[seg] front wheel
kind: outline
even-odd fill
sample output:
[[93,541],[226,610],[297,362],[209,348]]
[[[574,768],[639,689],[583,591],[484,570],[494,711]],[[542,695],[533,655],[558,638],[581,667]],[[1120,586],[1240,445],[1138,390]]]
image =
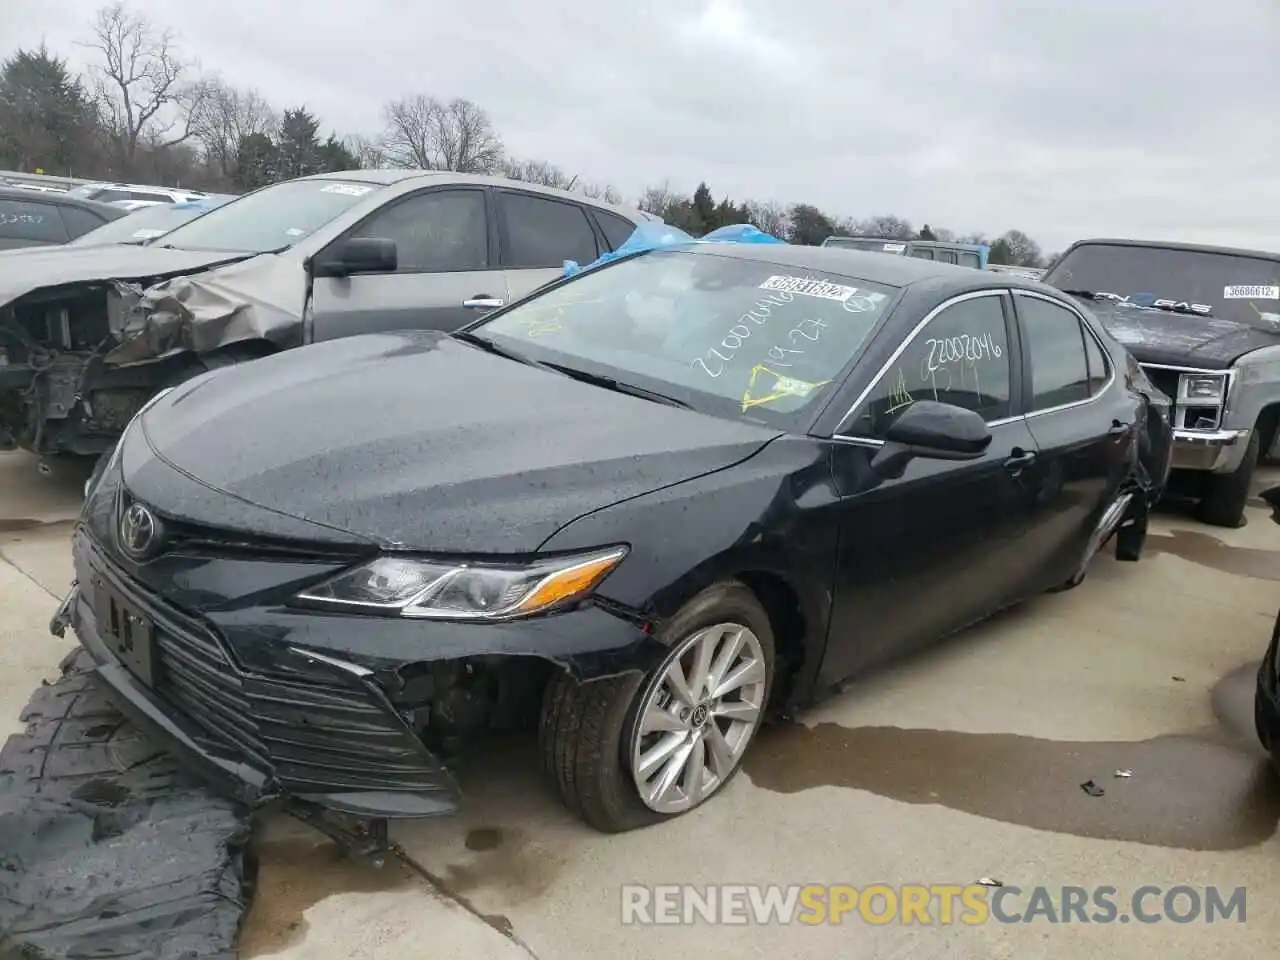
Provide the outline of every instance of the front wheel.
[[735,776],[764,715],[769,698],[774,670],[774,638],[768,615],[753,593],[742,584],[732,582],[714,585],[693,599],[671,619],[660,635],[670,651],[651,673],[580,683],[562,673],[551,682],[546,693],[540,727],[540,745],[545,767],[566,805],[599,831],[624,832],[692,811],[716,794]]
[[1201,521],[1211,525],[1232,528],[1244,526],[1244,512],[1260,453],[1260,440],[1258,430],[1253,430],[1242,460],[1236,471],[1230,474],[1213,474],[1208,479],[1204,495],[1199,506],[1199,517]]

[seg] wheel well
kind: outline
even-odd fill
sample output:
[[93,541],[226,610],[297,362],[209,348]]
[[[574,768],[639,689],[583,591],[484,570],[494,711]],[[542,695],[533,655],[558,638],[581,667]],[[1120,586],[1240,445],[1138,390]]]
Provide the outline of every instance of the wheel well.
[[1277,428],[1280,424],[1280,404],[1272,404],[1261,411],[1257,420],[1256,429],[1259,435],[1259,460],[1265,462],[1269,460],[1269,454],[1275,442]]
[[793,683],[804,662],[807,627],[801,608],[798,595],[792,586],[775,574],[757,571],[739,573],[737,578],[754,593],[768,615],[774,632],[776,662],[775,679],[770,702],[775,706],[786,702]]

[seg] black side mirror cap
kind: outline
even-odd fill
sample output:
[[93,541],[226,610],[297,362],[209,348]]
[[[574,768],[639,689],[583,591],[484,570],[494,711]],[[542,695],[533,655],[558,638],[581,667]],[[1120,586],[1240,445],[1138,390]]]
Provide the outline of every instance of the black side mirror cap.
[[360,274],[395,272],[398,267],[398,253],[395,241],[386,238],[368,237],[359,237],[346,240],[336,251],[336,257],[332,254],[316,258],[312,264],[313,274],[318,277],[342,277]]
[[922,458],[951,461],[967,461],[982,458],[993,439],[983,418],[973,411],[950,404],[921,400],[904,409],[885,434],[885,443],[872,459],[872,468],[886,478],[899,478],[912,458]]

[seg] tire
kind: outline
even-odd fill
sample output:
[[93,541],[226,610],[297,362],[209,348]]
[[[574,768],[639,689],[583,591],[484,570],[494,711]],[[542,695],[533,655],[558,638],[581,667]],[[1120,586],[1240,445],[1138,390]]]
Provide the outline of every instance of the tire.
[[1204,495],[1199,505],[1198,516],[1202,522],[1215,526],[1237,528],[1244,525],[1244,509],[1250,493],[1252,481],[1259,459],[1260,441],[1258,430],[1253,430],[1243,458],[1236,471],[1230,474],[1209,476]]
[[[771,694],[775,660],[775,643],[769,616],[752,591],[737,581],[713,585],[688,602],[665,626],[658,637],[670,651],[661,663],[646,675],[634,674],[580,683],[562,672],[551,681],[545,693],[539,731],[540,748],[544,768],[567,807],[597,830],[608,833],[624,832],[657,823],[696,809],[723,790],[741,768],[741,759],[758,730]],[[691,647],[704,629],[723,623],[746,628],[758,643],[754,648],[745,634],[742,642],[763,667],[763,679],[748,685],[759,708],[753,725],[728,728],[738,746],[731,771],[719,777],[709,768],[713,786],[682,810],[658,809],[643,800],[633,775],[633,757],[642,742],[638,730],[643,707],[660,699],[665,692],[664,675],[678,656],[688,662],[696,651]],[[679,718],[696,738],[694,748],[710,763],[709,725],[722,723],[711,715],[700,729],[695,726],[699,714],[695,709],[687,720]],[[673,723],[678,719],[669,712],[665,718]],[[725,742],[723,732],[715,739]]]

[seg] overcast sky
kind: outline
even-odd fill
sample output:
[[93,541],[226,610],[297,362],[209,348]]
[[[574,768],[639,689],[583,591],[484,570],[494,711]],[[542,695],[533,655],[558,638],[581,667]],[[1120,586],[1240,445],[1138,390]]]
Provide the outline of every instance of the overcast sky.
[[[374,0],[132,0],[132,9],[175,31],[185,51],[232,83],[258,87],[280,106],[304,103],[340,133],[377,133],[383,101],[412,93],[472,98],[489,112],[512,154],[547,159],[587,178],[611,181],[633,199],[644,185],[664,181],[686,191],[705,178],[717,196],[804,201],[837,215],[892,214],[960,231],[1024,229],[1050,252],[1079,237],[1105,235],[1198,240],[1280,250],[1280,122],[1280,5],[1273,0],[967,0],[621,0],[610,2],[431,0],[422,4]],[[45,41],[83,63],[82,39],[98,0],[0,0],[0,51]]]

